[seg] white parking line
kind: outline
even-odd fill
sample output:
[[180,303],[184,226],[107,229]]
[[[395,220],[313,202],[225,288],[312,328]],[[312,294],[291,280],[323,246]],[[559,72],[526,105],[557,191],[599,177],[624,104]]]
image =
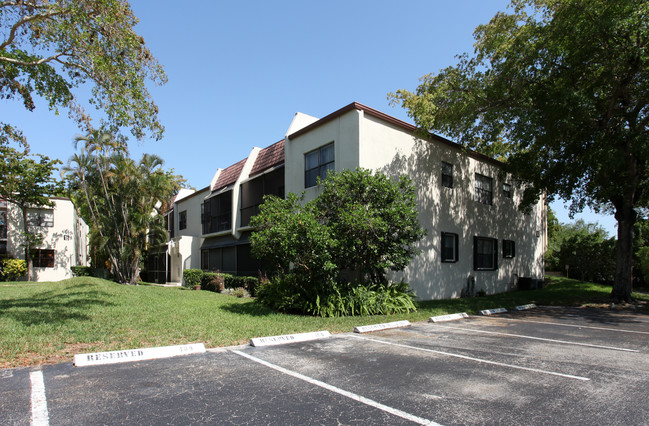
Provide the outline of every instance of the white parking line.
[[32,408],[31,423],[32,426],[49,426],[49,419],[43,374],[41,370],[40,370],[30,372],[31,390],[31,410]]
[[538,321],[523,319],[514,318],[494,317],[483,317],[485,318],[499,320],[504,320],[526,322],[533,323],[559,326],[581,328],[585,328],[599,330],[621,332],[627,333],[644,334],[649,335],[649,332],[629,330],[612,328],[592,326],[572,324],[557,323],[551,322]]
[[280,372],[307,382],[346,397],[410,421],[424,425],[438,425],[438,423],[405,412],[385,405],[364,397],[328,384],[282,367],[268,362],[238,350],[231,350],[231,352],[270,368]]
[[602,349],[630,352],[639,352],[638,350],[623,348],[608,346],[566,341],[562,340],[544,338],[532,336],[513,334],[509,333],[497,332],[467,328],[436,325],[438,327],[478,333],[489,334],[513,337],[556,343],[588,347]]
[[423,348],[386,341],[378,339],[355,335],[349,335],[352,337],[360,339],[367,340],[378,343],[386,344],[409,349],[433,353],[467,360],[510,368],[545,374],[567,378],[583,381],[590,381],[590,379],[585,377],[566,374],[544,370],[504,363],[478,358],[452,353],[446,352],[425,348]]

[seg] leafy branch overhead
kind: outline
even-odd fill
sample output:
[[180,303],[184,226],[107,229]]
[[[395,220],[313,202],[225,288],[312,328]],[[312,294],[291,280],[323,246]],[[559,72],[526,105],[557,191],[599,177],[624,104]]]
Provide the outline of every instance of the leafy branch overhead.
[[[139,139],[150,136],[160,139],[164,130],[158,119],[158,108],[153,102],[145,84],[149,80],[161,85],[167,81],[162,68],[146,47],[144,39],[132,29],[138,22],[126,0],[59,0],[55,1],[37,0],[0,1],[0,99],[19,99],[28,111],[35,108],[35,96],[46,100],[50,109],[58,112],[59,107],[68,109],[70,115],[84,131],[91,131],[90,116],[81,104],[86,101],[103,111],[106,128],[113,132],[128,127],[132,134]],[[73,91],[89,83],[92,87],[89,99],[78,100]],[[0,122],[0,139],[10,137],[15,140],[16,130]]]
[[630,0],[513,0],[508,13],[501,12],[475,30],[475,53],[460,55],[458,64],[424,77],[415,93],[402,89],[391,95],[393,101],[402,104],[421,129],[440,132],[468,146],[504,159],[507,170],[530,182],[523,201],[530,205],[544,193],[550,199],[557,197],[572,201],[572,211],[579,211],[585,206],[613,210],[618,223],[617,268],[613,297],[629,301],[631,292],[632,230],[640,209],[649,205],[649,7],[649,2]]

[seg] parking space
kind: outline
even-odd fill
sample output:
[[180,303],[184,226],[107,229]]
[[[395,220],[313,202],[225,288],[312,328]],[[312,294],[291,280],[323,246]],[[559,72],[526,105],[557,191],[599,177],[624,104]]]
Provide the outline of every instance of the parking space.
[[[241,346],[208,351],[204,354],[159,360],[91,367],[75,367],[68,363],[42,367],[49,424],[314,424],[461,424],[567,424],[649,424],[646,390],[649,386],[649,316],[600,310],[539,308],[529,311],[508,313],[440,323],[417,323],[409,327],[364,334],[345,333],[319,340],[268,347]],[[34,388],[30,376],[32,369],[0,370],[0,424],[29,424],[33,415],[31,397]]]

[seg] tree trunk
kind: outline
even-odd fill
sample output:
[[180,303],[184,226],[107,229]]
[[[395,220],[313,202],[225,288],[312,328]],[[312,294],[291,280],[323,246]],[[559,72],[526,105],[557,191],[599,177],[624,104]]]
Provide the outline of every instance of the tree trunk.
[[632,284],[633,244],[633,229],[636,218],[636,213],[631,202],[625,201],[622,206],[618,207],[615,214],[618,224],[618,235],[616,247],[616,268],[615,279],[611,295],[613,301],[620,302],[631,302]]
[[35,277],[32,277],[33,265],[33,260],[31,254],[31,241],[30,234],[28,229],[27,210],[27,206],[19,206],[21,210],[23,225],[23,230],[25,241],[25,246],[24,258],[26,263],[27,273],[27,281],[31,281],[35,280]]

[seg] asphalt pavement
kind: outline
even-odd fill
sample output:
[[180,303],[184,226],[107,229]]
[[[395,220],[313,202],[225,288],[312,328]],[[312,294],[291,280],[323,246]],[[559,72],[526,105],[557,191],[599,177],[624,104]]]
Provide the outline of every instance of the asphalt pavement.
[[421,322],[408,327],[361,334],[350,332],[316,340],[265,347],[241,346],[208,350],[205,354],[101,366],[75,367],[72,363],[0,370],[0,424],[7,425],[188,424],[446,424],[649,424],[649,405],[646,400],[649,387],[649,314],[598,309],[560,308],[541,307],[525,311],[464,318],[441,323]]

